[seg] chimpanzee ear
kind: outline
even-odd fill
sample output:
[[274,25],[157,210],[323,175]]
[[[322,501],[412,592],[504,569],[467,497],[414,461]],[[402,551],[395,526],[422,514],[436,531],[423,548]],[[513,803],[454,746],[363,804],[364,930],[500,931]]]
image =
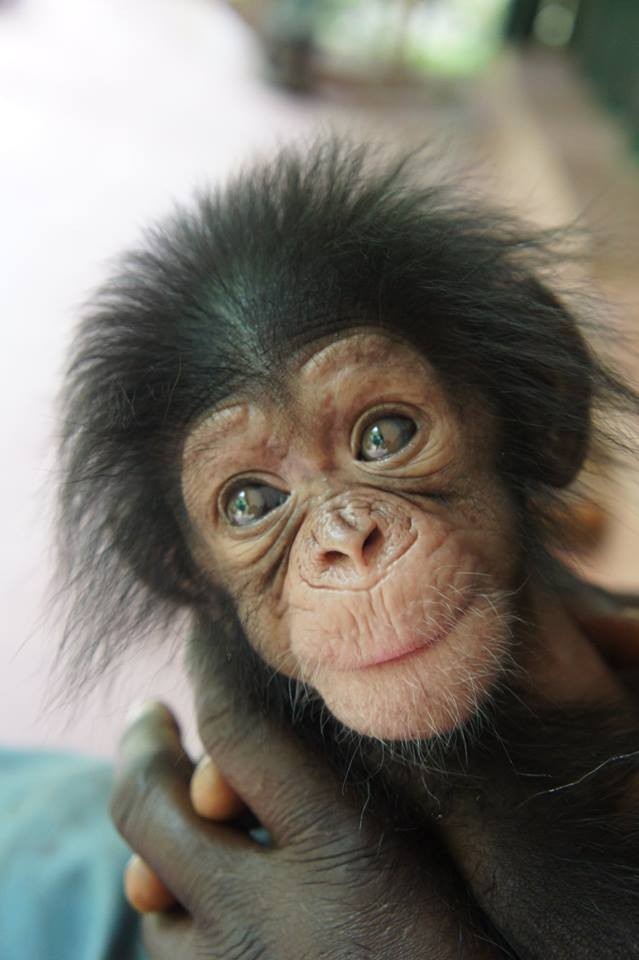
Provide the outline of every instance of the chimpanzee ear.
[[548,389],[549,402],[540,407],[547,412],[548,420],[538,424],[538,446],[539,480],[557,488],[565,487],[574,480],[584,463],[590,444],[593,366],[587,345],[573,317],[559,300],[544,285],[536,283],[536,298],[543,308],[545,314],[553,317],[554,335],[549,343],[553,345],[554,361],[537,372],[543,389]]
[[587,423],[584,419],[581,431],[573,427],[570,431],[564,430],[552,431],[546,435],[543,462],[544,475],[540,477],[546,484],[558,488],[566,487],[575,479],[583,465],[588,448],[588,434]]

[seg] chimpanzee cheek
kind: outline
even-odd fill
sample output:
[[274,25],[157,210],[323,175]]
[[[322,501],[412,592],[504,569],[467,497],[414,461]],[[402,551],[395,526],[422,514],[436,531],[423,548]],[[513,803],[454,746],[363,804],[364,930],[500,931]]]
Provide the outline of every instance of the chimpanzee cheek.
[[272,591],[264,588],[261,581],[257,582],[253,581],[240,591],[236,603],[237,615],[249,643],[262,659],[281,674],[296,679],[300,678],[299,664],[291,649],[291,626],[288,605],[283,603],[281,596],[274,596]]

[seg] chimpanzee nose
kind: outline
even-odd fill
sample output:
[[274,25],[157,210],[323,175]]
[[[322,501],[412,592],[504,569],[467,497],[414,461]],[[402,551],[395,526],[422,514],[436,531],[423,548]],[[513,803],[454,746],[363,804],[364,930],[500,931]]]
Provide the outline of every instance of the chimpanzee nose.
[[383,576],[390,565],[411,546],[416,536],[409,516],[399,503],[379,497],[372,501],[365,497],[341,496],[323,504],[309,516],[299,535],[293,550],[292,560],[307,585],[335,589],[367,589]]
[[315,550],[316,559],[323,567],[350,566],[359,573],[366,573],[375,562],[375,558],[383,546],[384,537],[379,524],[371,514],[369,509],[350,505],[333,511],[325,518],[323,523],[316,524],[313,534],[317,546]]

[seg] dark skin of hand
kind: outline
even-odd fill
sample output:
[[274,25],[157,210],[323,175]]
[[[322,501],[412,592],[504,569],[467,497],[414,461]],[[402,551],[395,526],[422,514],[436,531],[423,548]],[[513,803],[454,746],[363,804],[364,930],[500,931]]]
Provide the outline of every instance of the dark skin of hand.
[[[332,960],[378,957],[388,960],[459,960],[486,960],[503,955],[473,936],[455,905],[446,866],[425,867],[423,847],[418,858],[405,836],[385,835],[380,825],[368,818],[334,775],[286,734],[237,713],[228,694],[207,680],[206,689],[197,690],[197,711],[203,743],[216,762],[195,768],[182,749],[179,732],[171,713],[159,703],[148,703],[124,733],[111,812],[118,828],[137,855],[127,870],[126,889],[132,904],[143,913],[144,942],[152,960],[252,958]],[[219,821],[233,817],[243,808],[240,796],[274,838],[272,850],[259,846],[239,826]]]
[[[195,768],[182,749],[178,728],[170,712],[160,704],[148,704],[124,733],[112,809],[116,825],[136,854],[128,867],[125,885],[129,901],[142,913],[145,942],[152,960],[200,957],[287,960],[357,957],[488,960],[505,955],[473,932],[457,907],[446,865],[436,857],[426,866],[423,846],[419,858],[405,837],[389,835],[371,817],[362,817],[361,808],[332,773],[288,735],[236,710],[228,693],[209,676],[195,688],[201,739],[209,756]],[[236,823],[246,804],[273,835],[274,849],[258,847]]]

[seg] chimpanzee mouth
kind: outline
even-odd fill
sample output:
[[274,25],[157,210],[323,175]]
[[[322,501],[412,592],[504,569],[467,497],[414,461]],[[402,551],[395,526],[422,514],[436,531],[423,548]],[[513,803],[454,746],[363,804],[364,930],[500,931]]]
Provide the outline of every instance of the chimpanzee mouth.
[[417,642],[413,639],[406,646],[396,649],[383,651],[367,662],[357,666],[355,670],[364,670],[373,668],[399,664],[425,651],[430,649],[444,640],[457,628],[466,615],[471,606],[472,598],[470,597],[456,610],[455,615],[427,636],[421,636]]

